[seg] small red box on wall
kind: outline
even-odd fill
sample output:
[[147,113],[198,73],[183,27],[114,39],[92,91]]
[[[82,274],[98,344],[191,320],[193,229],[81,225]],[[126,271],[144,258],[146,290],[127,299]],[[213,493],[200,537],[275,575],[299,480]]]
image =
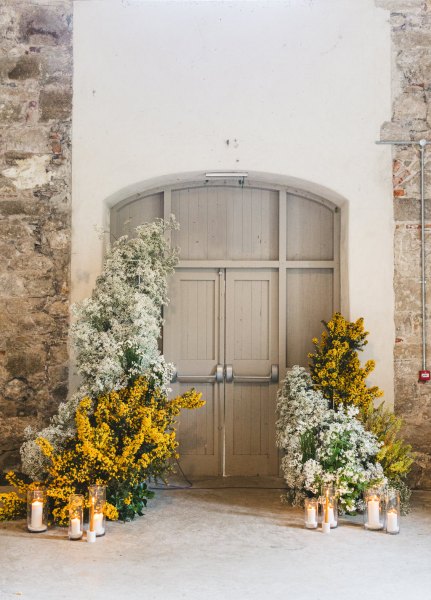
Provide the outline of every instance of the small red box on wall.
[[428,370],[423,370],[419,371],[419,382],[424,382],[422,383],[428,382],[430,381],[431,375],[430,371]]

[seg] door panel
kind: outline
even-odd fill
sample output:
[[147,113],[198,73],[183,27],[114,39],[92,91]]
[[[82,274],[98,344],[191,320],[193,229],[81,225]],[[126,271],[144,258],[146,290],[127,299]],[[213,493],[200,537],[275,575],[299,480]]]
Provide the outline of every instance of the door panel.
[[172,233],[173,244],[180,247],[180,256],[182,260],[205,260],[218,259],[243,260],[247,259],[258,260],[272,260],[279,258],[278,237],[274,235],[279,221],[278,192],[270,190],[224,187],[200,187],[190,189],[176,190],[172,191],[172,210],[181,226],[179,230]]
[[[167,361],[172,361],[176,365],[178,376],[205,376],[214,374],[221,353],[219,323],[220,299],[220,277],[216,269],[196,269],[190,270],[178,269],[170,281],[169,292],[171,300],[165,312],[164,341],[164,353]],[[223,398],[223,385],[212,383],[181,383],[177,382],[172,384],[172,394],[177,395],[185,392],[193,386],[201,392],[206,402],[205,406],[198,410],[183,410],[179,418],[177,433],[182,467],[188,475],[192,476],[221,474],[221,466],[219,436],[220,402]]]
[[[276,271],[259,269],[251,271],[228,270],[226,276],[226,337],[225,360],[227,365],[232,365],[234,375],[245,377],[268,376],[272,365],[278,363],[278,277]],[[230,475],[278,475],[278,456],[275,444],[275,398],[277,385],[266,383],[237,383],[234,378],[233,383],[225,383],[225,431],[226,441],[225,474]]]
[[312,339],[319,336],[322,329],[322,320],[329,320],[333,312],[334,303],[333,292],[333,269],[288,269],[286,277],[286,303],[287,325],[286,342],[287,368],[295,365],[308,366],[308,353],[314,350]]

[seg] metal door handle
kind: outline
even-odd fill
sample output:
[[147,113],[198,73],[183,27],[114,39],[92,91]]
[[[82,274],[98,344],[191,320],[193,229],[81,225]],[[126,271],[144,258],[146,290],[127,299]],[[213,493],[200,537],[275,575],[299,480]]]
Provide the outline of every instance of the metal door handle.
[[238,383],[277,383],[279,379],[279,366],[276,364],[272,364],[270,374],[269,376],[238,376],[234,374],[232,365],[226,365],[225,370],[226,382],[230,383],[234,381]]
[[206,376],[184,375],[178,375],[176,367],[172,376],[171,383],[179,382],[182,383],[218,383],[223,382],[224,376],[224,371],[222,365],[218,364],[216,367],[215,374]]

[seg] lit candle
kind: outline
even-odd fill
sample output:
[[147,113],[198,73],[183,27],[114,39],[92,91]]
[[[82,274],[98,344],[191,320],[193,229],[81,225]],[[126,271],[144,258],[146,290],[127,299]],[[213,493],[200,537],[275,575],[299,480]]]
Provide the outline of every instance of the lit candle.
[[315,525],[316,523],[316,511],[314,506],[308,506],[307,511],[307,524],[310,525]]
[[96,535],[103,535],[104,533],[103,520],[103,513],[99,512],[95,513],[94,514],[94,530],[96,531]]
[[326,494],[324,512],[324,520],[322,524],[322,529],[323,533],[329,533],[330,531],[330,520],[329,515],[330,517],[329,510],[329,493],[327,490]]
[[91,499],[90,512],[90,519],[89,528],[90,532],[94,532],[94,498]]
[[335,518],[333,505],[331,504],[329,504],[329,520],[331,527],[335,527],[337,526],[337,522]]
[[77,517],[71,519],[71,534],[70,532],[71,537],[80,537],[82,536],[81,525],[81,521],[79,517]]
[[367,501],[368,515],[368,527],[375,529],[381,528],[380,520],[380,516],[379,505],[380,505],[378,497],[373,496]]
[[390,533],[398,533],[399,529],[398,524],[398,515],[396,509],[392,509],[388,511],[387,516],[387,532]]
[[31,528],[34,530],[38,530],[43,529],[43,502],[38,500],[32,501],[31,510]]

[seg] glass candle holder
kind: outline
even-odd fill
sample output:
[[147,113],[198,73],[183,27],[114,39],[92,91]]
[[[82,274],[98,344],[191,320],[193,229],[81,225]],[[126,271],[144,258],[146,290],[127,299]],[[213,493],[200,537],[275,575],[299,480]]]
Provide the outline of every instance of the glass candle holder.
[[71,495],[69,499],[69,521],[68,536],[70,540],[74,540],[81,539],[83,534],[83,519],[84,499],[83,495],[75,494],[77,495]]
[[46,491],[42,487],[27,491],[27,527],[30,532],[38,533],[46,531],[48,526],[47,521],[47,500]]
[[304,519],[305,527],[309,529],[316,529],[318,525],[318,500],[315,498],[306,498],[305,502],[304,515]]
[[106,486],[98,485],[93,485],[89,487],[90,514],[89,523],[89,531],[96,531],[96,538],[105,535],[105,517],[104,512],[106,500]]
[[325,511],[327,505],[327,511],[328,513],[327,518],[331,528],[336,528],[338,525],[338,500],[337,495],[335,489],[333,485],[323,485],[321,491],[321,496],[320,500],[322,507],[322,523],[325,522]]
[[398,490],[392,488],[388,488],[386,492],[385,503],[385,527],[386,533],[393,534],[398,534],[400,530],[400,498]]
[[365,492],[364,499],[365,504],[364,519],[364,525],[366,529],[373,530],[381,530],[384,525],[384,513],[383,500],[384,500],[381,489],[377,488],[370,488]]

